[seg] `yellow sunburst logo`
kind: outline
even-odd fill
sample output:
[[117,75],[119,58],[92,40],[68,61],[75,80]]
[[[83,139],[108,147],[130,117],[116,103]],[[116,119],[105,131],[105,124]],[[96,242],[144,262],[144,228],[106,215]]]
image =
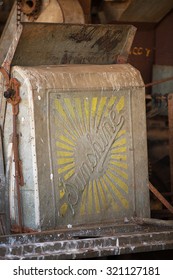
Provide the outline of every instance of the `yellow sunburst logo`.
[[108,97],[103,96],[99,97],[73,97],[61,98],[55,100],[56,113],[58,117],[56,121],[56,136],[57,158],[57,169],[59,180],[58,184],[60,205],[59,210],[60,216],[65,216],[69,209],[73,215],[78,211],[80,216],[92,215],[94,213],[104,213],[108,208],[114,211],[118,211],[122,209],[128,209],[129,205],[127,197],[128,193],[127,153],[126,140],[125,117],[124,119],[123,110],[125,106],[125,97],[118,97],[114,96]]

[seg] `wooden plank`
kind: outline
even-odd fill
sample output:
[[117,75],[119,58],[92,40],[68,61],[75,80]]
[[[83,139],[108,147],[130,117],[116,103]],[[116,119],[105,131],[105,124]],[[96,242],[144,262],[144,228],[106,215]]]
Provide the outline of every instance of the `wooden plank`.
[[123,14],[119,20],[126,22],[159,22],[173,7],[173,1],[171,0],[162,1],[154,0],[133,0]]
[[169,132],[169,148],[170,164],[170,170],[171,186],[171,192],[173,192],[173,93],[171,93],[170,95],[169,93],[168,100],[168,116]]

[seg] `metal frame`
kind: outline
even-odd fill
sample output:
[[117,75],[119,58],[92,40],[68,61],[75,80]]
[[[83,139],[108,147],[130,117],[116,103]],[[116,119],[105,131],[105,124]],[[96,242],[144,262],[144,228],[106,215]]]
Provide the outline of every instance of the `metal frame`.
[[173,224],[170,222],[168,223],[164,221],[158,223],[158,220],[146,219],[141,220],[125,221],[104,225],[94,225],[89,227],[66,228],[62,230],[50,231],[38,233],[5,236],[0,238],[0,259],[77,259],[98,258],[106,256],[116,256],[124,254],[128,254],[154,251],[167,250],[173,249]]

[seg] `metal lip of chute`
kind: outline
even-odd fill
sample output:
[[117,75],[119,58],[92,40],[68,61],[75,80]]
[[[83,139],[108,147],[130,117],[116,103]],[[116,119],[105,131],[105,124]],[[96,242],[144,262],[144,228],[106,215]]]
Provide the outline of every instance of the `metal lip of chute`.
[[[81,24],[68,24],[46,23],[22,23],[23,29],[11,65],[24,66],[54,65],[67,64],[97,64],[102,65],[107,64],[126,63],[133,39],[135,35],[136,28],[131,25],[109,25],[89,24],[85,25]],[[44,48],[40,46],[45,46]]]

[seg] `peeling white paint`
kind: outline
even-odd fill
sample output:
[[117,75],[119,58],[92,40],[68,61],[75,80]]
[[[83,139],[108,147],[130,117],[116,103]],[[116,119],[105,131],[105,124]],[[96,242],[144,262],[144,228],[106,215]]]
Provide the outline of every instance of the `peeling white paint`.
[[116,247],[119,247],[119,239],[117,237],[116,243]]
[[22,123],[26,122],[25,121],[25,117],[22,117],[21,120]]
[[72,228],[72,226],[73,225],[69,224],[68,223],[67,228],[71,229],[69,228]]
[[129,220],[126,216],[124,219],[124,223],[128,223],[129,221]]

